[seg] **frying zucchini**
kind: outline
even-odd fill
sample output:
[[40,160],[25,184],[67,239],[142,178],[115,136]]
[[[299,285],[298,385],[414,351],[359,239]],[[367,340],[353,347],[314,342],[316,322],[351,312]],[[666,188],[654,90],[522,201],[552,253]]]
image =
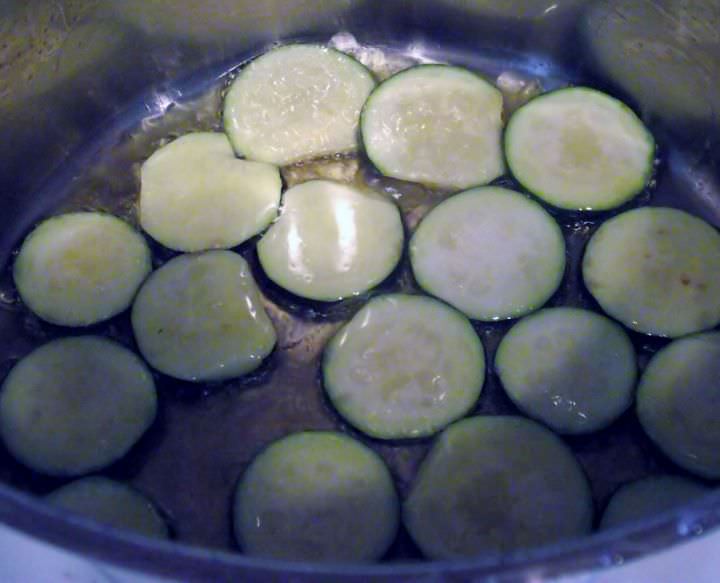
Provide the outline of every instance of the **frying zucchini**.
[[290,188],[285,194],[281,215],[259,242],[257,248],[260,262],[267,276],[280,286],[301,297],[323,301],[334,301],[366,291],[382,281],[392,272],[401,258],[404,238],[402,221],[397,206],[391,201],[369,190],[327,180],[313,180]]
[[364,147],[370,160],[385,176],[451,189],[461,189],[486,184],[505,172],[501,143],[503,98],[499,90],[474,73],[458,67],[443,65],[420,65],[400,72],[380,84],[369,97],[362,112],[361,131]]
[[720,415],[720,333],[714,332],[682,338],[671,343],[656,354],[646,368],[639,384],[637,398],[637,413],[643,429],[663,452],[676,463],[690,472],[712,479],[720,478],[720,424],[716,421]]
[[185,135],[160,148],[142,164],[139,209],[141,226],[151,236],[163,245],[174,250],[194,252],[217,248],[229,248],[237,246],[265,229],[276,216],[279,207],[282,184],[278,168],[269,164],[237,159],[225,134],[200,132]]
[[274,49],[262,55],[243,68],[230,87],[225,99],[223,115],[225,130],[237,154],[252,160],[267,162],[281,166],[312,158],[354,150],[358,146],[356,137],[361,107],[375,85],[372,74],[354,58],[333,49],[313,44],[293,44]]
[[564,307],[545,309],[522,320],[505,335],[498,348],[495,360],[496,369],[507,394],[520,409],[560,433],[587,433],[607,426],[629,407],[632,401],[637,371],[634,348],[628,336],[620,326],[603,316],[586,310]]
[[400,294],[391,294],[372,299],[332,338],[325,350],[322,367],[325,388],[330,401],[344,418],[366,434],[382,439],[416,438],[433,434],[449,423],[466,414],[479,397],[485,377],[485,361],[482,343],[469,322],[464,316],[442,303],[426,297]]
[[138,441],[154,420],[157,406],[155,385],[150,371],[136,355],[120,345],[97,336],[81,336],[54,340],[36,349],[16,364],[4,382],[0,396],[0,434],[10,453],[25,465],[41,473],[60,476],[75,476],[105,467],[119,459]]
[[152,269],[150,251],[144,238],[125,222],[108,214],[93,212],[79,212],[61,215],[45,220],[31,232],[22,244],[13,269],[13,276],[18,291],[24,303],[42,319],[57,325],[79,327],[98,323],[118,314],[128,308],[140,285]]
[[708,492],[708,488],[699,483],[679,476],[664,475],[649,477],[624,485],[614,493],[609,502],[602,517],[599,528],[603,530],[643,519],[690,502]]
[[503,553],[529,548],[587,534],[592,526],[593,504],[588,483],[578,462],[560,439],[537,423],[519,417],[498,416],[469,418],[453,424],[440,435],[422,464],[403,507],[403,521],[412,537],[427,557],[434,559],[451,559]]
[[654,139],[640,119],[622,102],[596,90],[583,87],[574,87],[551,92],[535,98],[515,112],[508,123],[504,141],[506,158],[512,174],[525,188],[553,206],[570,210],[595,211],[611,209],[622,205],[641,191],[648,183],[652,175],[655,149]]
[[215,250],[202,253],[175,257],[155,272],[141,288],[134,303],[131,314],[133,331],[140,351],[147,361],[160,372],[179,379],[196,382],[220,380],[241,376],[257,368],[272,350],[276,341],[275,330],[263,307],[260,295],[247,262],[239,255],[230,251]]
[[541,206],[523,195],[503,188],[487,187],[469,190],[451,197],[437,206],[421,222],[410,241],[410,258],[415,278],[425,291],[448,302],[473,319],[491,321],[519,317],[542,306],[559,287],[565,268],[565,243],[559,226]]
[[46,498],[49,503],[75,513],[83,515],[96,521],[119,529],[130,530],[150,537],[169,538],[168,526],[154,505],[146,496],[126,484],[98,476],[93,476],[74,481],[50,493]]
[[234,531],[241,549],[248,554],[284,559],[332,562],[369,561],[378,559],[385,553],[395,537],[399,521],[399,505],[391,476],[382,459],[374,452],[360,443],[340,433],[315,431],[297,433],[274,442],[255,458],[242,477],[237,487],[234,503]]
[[720,234],[703,220],[676,209],[644,207],[623,213],[607,221],[594,233],[587,246],[583,261],[582,270],[586,286],[605,312],[635,331],[656,336],[676,337],[711,328],[720,323]]

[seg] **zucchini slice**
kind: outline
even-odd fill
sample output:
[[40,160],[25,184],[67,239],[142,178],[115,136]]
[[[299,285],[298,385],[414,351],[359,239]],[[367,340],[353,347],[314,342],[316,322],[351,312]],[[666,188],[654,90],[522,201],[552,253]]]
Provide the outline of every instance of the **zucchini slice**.
[[589,533],[592,525],[593,505],[589,485],[579,463],[560,439],[537,423],[518,417],[497,416],[469,418],[453,424],[440,435],[422,464],[403,507],[403,521],[412,537],[427,557],[434,559],[451,559],[509,552],[538,546]]
[[241,549],[248,554],[283,559],[332,562],[363,562],[376,560],[385,553],[395,537],[399,521],[399,504],[390,473],[380,457],[361,443],[339,433],[311,431],[293,434],[271,444],[254,459],[239,482],[234,499],[234,531]]
[[278,168],[269,164],[237,159],[225,134],[200,132],[185,135],[160,148],[141,167],[141,190],[139,204],[140,224],[145,231],[164,246],[179,251],[201,251],[216,248],[229,248],[237,246],[265,229],[276,216],[279,207],[282,183]]
[[155,385],[150,371],[136,355],[120,345],[103,338],[94,336],[81,336],[54,340],[36,349],[16,364],[4,382],[0,396],[0,434],[8,449],[20,462],[41,473],[62,476],[80,475],[109,465],[119,459],[135,444],[154,421],[157,405]]
[[120,219],[107,214],[94,212],[79,212],[61,215],[45,220],[30,233],[22,245],[13,268],[14,281],[24,303],[39,317],[54,324],[77,327],[98,323],[118,314],[128,308],[140,285],[152,269],[150,251],[144,238],[129,225]]
[[252,160],[272,163],[281,166],[312,158],[354,150],[357,146],[357,132],[361,108],[375,85],[372,73],[350,56],[330,48],[309,44],[294,44],[277,48],[262,55],[243,68],[232,84],[225,98],[223,115],[225,130],[236,152]]
[[597,230],[588,243],[582,265],[583,276],[586,286],[605,312],[635,331],[657,336],[676,337],[711,328],[720,323],[720,233],[702,220],[677,209],[645,207],[628,211],[607,221]]
[[720,424],[716,421],[720,415],[720,333],[706,333],[676,340],[657,353],[650,361],[640,381],[637,397],[637,413],[643,429],[663,452],[676,463],[691,472],[712,479],[720,478]]
[[551,92],[534,99],[516,111],[508,123],[504,141],[506,158],[512,174],[524,187],[551,205],[565,209],[588,211],[597,211],[615,208],[630,200],[646,186],[652,175],[655,150],[654,138],[634,112],[618,100],[598,91],[582,87],[574,87]]
[[403,226],[399,210],[393,202],[375,192],[328,180],[313,180],[293,187],[285,193],[283,208],[279,218],[258,243],[257,249],[260,262],[267,276],[280,286],[301,297],[323,301],[334,301],[364,292],[383,281],[393,270],[401,258],[404,238]]
[[361,133],[367,155],[380,172],[391,177],[451,189],[461,189],[485,184],[505,173],[501,143],[503,98],[499,90],[476,74],[458,67],[443,65],[422,65],[407,69],[391,77],[379,85],[368,98],[361,117]]
[[683,505],[692,501],[707,493],[709,489],[700,483],[678,476],[664,475],[649,477],[624,485],[613,494],[604,512],[599,526],[601,530],[612,528],[624,524],[640,520]]
[[96,521],[119,529],[130,530],[146,536],[160,538],[169,538],[168,526],[152,502],[143,494],[126,484],[98,476],[93,476],[74,481],[50,493],[46,498],[49,503],[75,513],[83,515]]
[[132,326],[141,353],[154,368],[163,373],[179,379],[196,382],[220,380],[241,376],[259,367],[265,357],[273,350],[276,340],[275,330],[262,305],[260,294],[247,263],[240,255],[230,251],[215,250],[202,253],[175,257],[154,273],[140,289],[132,309]]
[[401,294],[392,294],[375,298],[366,304],[332,339],[326,348],[322,368],[324,382],[328,397],[339,413],[356,428],[373,437],[383,439],[414,438],[431,435],[468,412],[478,399],[485,378],[485,359],[482,343],[469,322],[464,316],[442,303],[426,297]]
[[631,405],[637,373],[636,357],[632,343],[623,329],[608,318],[586,310],[564,307],[543,310],[520,321],[505,335],[496,353],[495,366],[507,394],[520,409],[560,433],[586,433],[606,427]]
[[551,297],[561,282],[565,267],[565,245],[562,233],[557,223],[540,205],[523,195],[503,188],[487,187],[469,190],[449,198],[433,209],[420,223],[410,242],[410,257],[415,278],[425,291],[448,302],[474,320],[492,321],[519,317],[540,307]]

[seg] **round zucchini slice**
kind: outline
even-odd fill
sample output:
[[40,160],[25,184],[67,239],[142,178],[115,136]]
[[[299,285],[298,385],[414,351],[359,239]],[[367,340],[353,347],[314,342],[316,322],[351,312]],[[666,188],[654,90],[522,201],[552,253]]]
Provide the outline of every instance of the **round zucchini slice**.
[[181,137],[160,148],[142,165],[139,210],[141,226],[151,236],[163,245],[174,250],[194,252],[217,248],[229,248],[237,246],[265,229],[276,216],[279,207],[282,183],[279,171],[274,165],[237,159],[227,137],[219,133],[193,133]]
[[452,559],[502,553],[534,547],[588,534],[592,526],[593,504],[588,483],[579,463],[560,439],[540,425],[519,417],[496,416],[465,419],[452,425],[441,434],[423,462],[403,508],[403,520],[412,537],[427,557],[433,559]]
[[588,243],[582,265],[583,276],[586,286],[605,312],[635,331],[656,336],[676,337],[711,328],[720,323],[720,233],[702,220],[677,209],[644,207],[623,213],[607,221],[597,230]]
[[286,165],[307,159],[354,150],[357,146],[357,133],[361,108],[375,85],[372,74],[354,58],[333,49],[313,44],[294,44],[280,47],[263,54],[241,70],[226,95],[223,114],[225,130],[236,152],[250,159],[280,165]]
[[532,100],[515,112],[508,123],[504,139],[507,162],[513,175],[527,189],[551,205],[565,209],[589,211],[597,211],[615,208],[630,200],[646,186],[652,176],[655,148],[654,138],[634,112],[618,100],[598,91],[582,87],[573,87],[548,93]]
[[383,439],[414,438],[431,435],[468,412],[479,397],[485,377],[485,358],[482,344],[468,320],[461,314],[442,303],[426,297],[391,293],[369,301],[332,339],[325,350],[322,368],[325,387],[328,397],[339,413],[356,428],[373,437]]
[[132,326],[141,353],[150,364],[160,372],[179,379],[196,382],[220,380],[241,376],[259,367],[265,357],[272,351],[276,341],[275,330],[262,305],[260,294],[247,263],[241,256],[233,252],[217,250],[198,254],[175,257],[154,273],[141,288],[132,309]]
[[168,526],[152,502],[143,494],[126,484],[98,476],[94,476],[74,481],[50,493],[46,498],[49,503],[75,513],[83,515],[100,523],[120,529],[133,531],[149,537],[162,538],[169,538]]
[[485,184],[505,173],[501,143],[503,98],[499,90],[476,74],[458,67],[443,65],[422,65],[407,69],[391,77],[379,85],[368,98],[361,117],[361,133],[366,153],[374,165],[386,176],[451,189],[461,189]]
[[379,456],[361,443],[341,434],[332,432],[304,432],[294,434],[274,442],[257,456],[241,478],[236,491],[234,505],[234,531],[241,549],[248,554],[282,559],[333,562],[363,562],[376,560],[385,553],[395,537],[399,521],[399,504],[390,473]]
[[60,476],[75,476],[105,467],[122,457],[140,438],[154,421],[157,405],[155,385],[150,371],[136,355],[120,345],[97,336],[81,336],[55,340],[36,349],[23,359],[11,370],[0,391],[0,434],[8,449],[21,463],[41,473]]
[[404,238],[403,226],[399,210],[393,202],[375,192],[328,180],[313,180],[290,188],[285,194],[281,215],[259,242],[257,248],[260,262],[267,276],[281,287],[299,296],[310,299],[330,302],[367,291],[384,280],[393,270],[401,258]]
[[639,383],[637,398],[637,413],[643,429],[663,452],[677,464],[689,471],[710,479],[720,479],[720,426],[717,422],[720,412],[720,333],[707,333],[676,340],[657,353],[650,361]]
[[707,493],[709,489],[700,483],[678,476],[665,475],[645,478],[622,486],[611,498],[602,517],[599,528],[603,530],[640,520],[683,505],[692,501]]
[[562,233],[557,223],[540,205],[521,194],[502,188],[486,187],[469,190],[449,198],[433,209],[420,223],[410,242],[410,258],[415,278],[425,291],[448,302],[471,318],[486,321],[492,321],[519,317],[540,307],[551,297],[561,282],[565,267],[565,245]]
[[76,327],[86,326],[100,322],[118,314],[129,307],[139,287],[152,269],[150,251],[144,238],[127,223],[108,214],[93,212],[79,212],[61,215],[45,220],[30,233],[22,245],[13,268],[14,281],[24,303],[39,317],[54,324]]
[[560,433],[585,433],[601,429],[619,417],[631,404],[637,373],[636,357],[632,343],[623,329],[608,318],[586,310],[565,307],[545,309],[518,322],[503,338],[496,353],[495,366],[507,394],[520,409]]

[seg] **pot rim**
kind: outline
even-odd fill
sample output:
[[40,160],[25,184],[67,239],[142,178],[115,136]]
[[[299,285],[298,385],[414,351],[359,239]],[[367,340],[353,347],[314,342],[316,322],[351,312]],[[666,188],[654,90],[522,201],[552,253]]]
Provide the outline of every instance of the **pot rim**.
[[191,546],[186,543],[153,539],[116,529],[52,506],[43,500],[0,483],[0,522],[28,535],[62,549],[133,571],[171,578],[182,577],[184,581],[207,580],[223,580],[241,575],[257,580],[276,580],[280,576],[300,581],[336,580],[340,577],[361,580],[449,576],[456,577],[502,576],[502,581],[519,581],[531,575],[535,578],[554,577],[616,566],[666,549],[713,530],[720,525],[720,491],[709,493],[693,503],[633,524],[536,549],[504,555],[452,561],[405,562],[372,564],[338,564],[294,562],[245,556],[239,552]]

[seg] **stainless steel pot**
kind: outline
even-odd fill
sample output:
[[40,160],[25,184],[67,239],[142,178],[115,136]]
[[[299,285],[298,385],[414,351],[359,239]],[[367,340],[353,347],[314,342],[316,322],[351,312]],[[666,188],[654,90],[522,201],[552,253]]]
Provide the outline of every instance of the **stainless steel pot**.
[[[165,111],[173,80],[211,69],[219,70],[279,39],[326,38],[343,29],[367,44],[494,55],[499,59],[520,60],[543,77],[560,70],[569,79],[589,79],[625,97],[650,120],[660,140],[667,171],[659,197],[669,197],[720,226],[720,117],[720,3],[696,0],[545,0],[497,2],[493,0],[314,0],[249,2],[242,0],[52,0],[5,0],[0,6],[0,192],[0,263],[7,264],[10,251],[31,222],[57,201],[44,185],[57,172],[80,172],[83,158],[76,155],[108,121],[120,116],[141,95],[149,115]],[[33,480],[0,456],[0,522],[60,548],[139,571],[187,580],[271,580],[324,581],[382,579],[456,580],[493,576],[495,581],[531,580],[607,567],[615,562],[654,553],[720,525],[720,494],[710,496],[691,506],[621,530],[501,559],[429,563],[392,562],[370,567],[303,565],[249,558],[236,553],[144,539],[103,527],[53,509],[14,486]],[[17,335],[14,316],[0,307],[0,360],[27,350]],[[0,282],[0,306],[10,292]]]

